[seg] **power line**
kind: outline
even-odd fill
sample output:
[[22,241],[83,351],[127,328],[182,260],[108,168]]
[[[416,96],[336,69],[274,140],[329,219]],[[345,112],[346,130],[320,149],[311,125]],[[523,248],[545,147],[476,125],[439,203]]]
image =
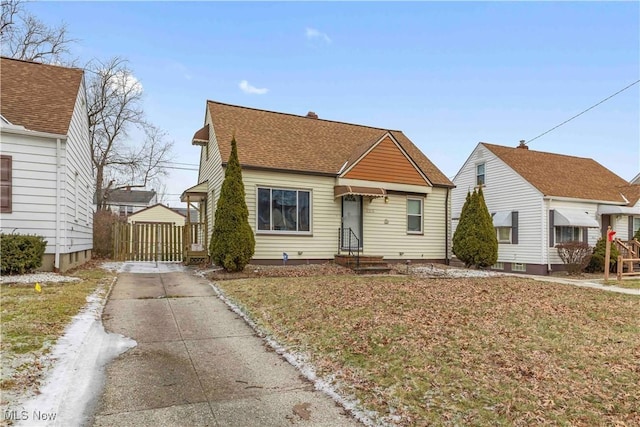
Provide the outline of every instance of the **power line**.
[[552,128],[533,138],[527,141],[526,144],[528,144],[533,141],[560,127],[561,126],[578,117],[596,107],[631,87],[640,82],[640,79],[639,79],[620,90],[597,103],[583,111]]

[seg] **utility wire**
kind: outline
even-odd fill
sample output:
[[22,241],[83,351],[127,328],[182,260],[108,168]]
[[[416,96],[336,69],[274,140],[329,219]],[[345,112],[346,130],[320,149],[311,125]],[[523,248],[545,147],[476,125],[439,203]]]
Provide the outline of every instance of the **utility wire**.
[[572,117],[559,124],[558,125],[527,141],[526,144],[528,144],[533,141],[547,134],[574,119],[589,111],[594,108],[610,99],[640,82],[640,79],[639,79],[613,94],[604,99],[592,106]]

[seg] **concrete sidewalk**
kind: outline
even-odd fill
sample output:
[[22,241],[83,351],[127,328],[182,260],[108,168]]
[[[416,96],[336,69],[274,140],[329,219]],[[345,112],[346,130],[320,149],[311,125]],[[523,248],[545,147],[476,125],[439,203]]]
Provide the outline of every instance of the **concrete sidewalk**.
[[106,330],[134,338],[139,344],[109,364],[106,370],[106,383],[93,417],[93,425],[98,426],[328,426],[353,426],[360,425],[329,397],[320,392],[293,367],[274,352],[269,350],[250,328],[217,297],[208,282],[188,272],[147,273],[120,273],[104,311],[103,319]]

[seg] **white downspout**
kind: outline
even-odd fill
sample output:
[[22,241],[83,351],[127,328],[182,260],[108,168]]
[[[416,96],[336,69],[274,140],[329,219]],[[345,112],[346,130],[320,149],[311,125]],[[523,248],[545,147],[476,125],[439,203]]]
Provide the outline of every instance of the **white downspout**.
[[54,271],[58,272],[60,268],[61,224],[61,142],[60,138],[57,138],[56,143],[56,217],[55,224],[56,228],[55,233],[55,244],[54,267]]
[[545,217],[547,241],[546,245],[547,255],[547,274],[551,273],[550,248],[551,242],[549,242],[551,230],[550,232],[549,215],[551,204],[552,199],[550,197],[547,201],[547,208],[545,211]]

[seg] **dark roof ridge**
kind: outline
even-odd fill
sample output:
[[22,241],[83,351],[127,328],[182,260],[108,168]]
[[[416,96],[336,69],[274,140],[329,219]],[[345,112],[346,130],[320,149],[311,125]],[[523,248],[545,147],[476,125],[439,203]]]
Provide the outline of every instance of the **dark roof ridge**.
[[[212,103],[226,106],[239,108],[257,111],[282,115],[290,116],[298,118],[308,118],[307,116],[290,113],[279,112],[275,111],[262,109],[253,107],[249,107],[225,103],[208,99],[206,103]],[[363,127],[378,130],[390,132],[395,132],[404,133],[400,130],[397,130],[353,123],[339,121],[319,118],[315,118],[311,120],[313,120],[353,126],[359,127]]]
[[13,58],[5,56],[0,56],[1,59],[15,61],[24,63],[29,64],[39,65],[43,66],[59,68],[70,70],[76,70],[84,73],[86,70],[82,68],[74,66],[68,66],[55,64],[51,64],[29,60]]

